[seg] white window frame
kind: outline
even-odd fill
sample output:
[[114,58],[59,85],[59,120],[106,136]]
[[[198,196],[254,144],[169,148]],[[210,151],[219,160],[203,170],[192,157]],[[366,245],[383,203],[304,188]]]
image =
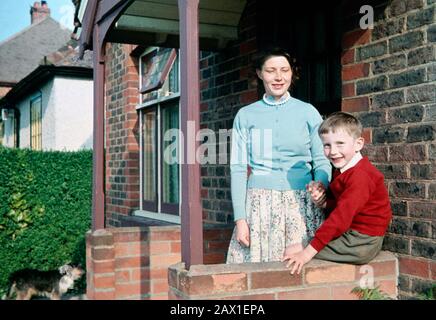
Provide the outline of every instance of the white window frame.
[[[180,64],[179,62],[178,72],[179,92],[168,96],[163,96],[153,100],[142,102],[142,92],[139,93],[139,99],[140,103],[136,106],[136,110],[139,112],[140,144],[140,159],[139,163],[140,183],[140,209],[133,212],[133,215],[177,224],[181,224],[181,220],[180,216],[181,210],[181,201],[182,203],[181,191],[182,166],[179,166],[179,214],[175,215],[161,212],[161,149],[161,104],[175,99],[179,99],[179,112],[180,110]],[[143,197],[143,134],[142,130],[143,124],[143,112],[150,107],[156,107],[157,127],[157,170],[157,191],[158,210],[155,212],[144,210]],[[149,47],[139,56],[139,87],[141,92],[142,84],[142,57],[147,54],[156,49],[156,47]],[[180,138],[178,148],[182,148]],[[179,115],[179,129],[181,124]],[[179,51],[177,49],[177,55],[179,55]],[[176,61],[180,61],[178,58]]]

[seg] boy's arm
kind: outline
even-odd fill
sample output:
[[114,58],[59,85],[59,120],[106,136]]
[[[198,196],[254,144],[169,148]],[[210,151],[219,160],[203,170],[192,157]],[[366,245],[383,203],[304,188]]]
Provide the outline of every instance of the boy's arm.
[[367,174],[360,170],[355,170],[346,177],[344,189],[345,189],[337,200],[336,206],[315,234],[315,236],[310,245],[318,252],[324,248],[330,241],[340,236],[350,228],[354,217],[365,205],[367,203],[374,188],[374,184]]
[[326,191],[326,205],[325,209],[329,210],[327,211],[332,211],[336,206],[337,205],[336,200],[333,195],[329,187]]

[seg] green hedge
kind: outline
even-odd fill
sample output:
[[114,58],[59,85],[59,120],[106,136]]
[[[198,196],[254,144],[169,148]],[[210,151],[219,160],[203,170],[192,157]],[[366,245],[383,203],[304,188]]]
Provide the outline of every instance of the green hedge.
[[85,232],[90,229],[91,221],[92,167],[92,151],[64,152],[51,151],[47,152],[4,148],[0,146],[0,296],[5,292],[7,285],[7,279],[11,272],[25,268],[36,268],[42,270],[56,269],[67,262],[80,263],[85,267]]

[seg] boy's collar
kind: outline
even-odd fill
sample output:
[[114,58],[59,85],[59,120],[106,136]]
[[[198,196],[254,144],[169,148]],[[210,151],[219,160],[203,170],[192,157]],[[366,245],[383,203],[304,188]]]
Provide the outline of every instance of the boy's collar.
[[341,174],[342,173],[349,169],[353,167],[363,158],[359,150],[353,157],[344,167],[340,169]]

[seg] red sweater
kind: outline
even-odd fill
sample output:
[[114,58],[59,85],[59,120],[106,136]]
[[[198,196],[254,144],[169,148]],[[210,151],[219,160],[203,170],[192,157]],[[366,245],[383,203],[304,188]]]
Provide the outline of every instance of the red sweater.
[[384,184],[384,177],[369,161],[367,157],[363,157],[355,166],[336,176],[331,183],[329,187],[334,199],[328,199],[327,204],[327,208],[332,210],[330,214],[315,234],[314,238],[310,243],[312,247],[318,251],[322,250],[330,241],[339,237],[345,232],[351,229],[370,236],[383,236],[385,233],[391,219],[392,215],[388,193]]

